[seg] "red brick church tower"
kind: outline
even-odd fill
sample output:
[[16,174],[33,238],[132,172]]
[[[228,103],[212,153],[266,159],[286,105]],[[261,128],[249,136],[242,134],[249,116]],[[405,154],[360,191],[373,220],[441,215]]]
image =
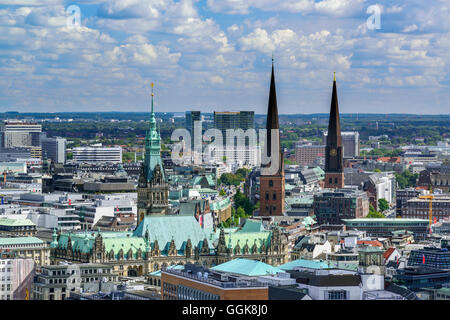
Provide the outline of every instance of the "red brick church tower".
[[[267,131],[264,145],[263,156],[271,157],[271,163],[261,165],[260,186],[260,216],[281,216],[285,211],[285,182],[283,158],[283,154],[281,148],[279,130],[279,124],[276,93],[273,60],[272,58],[272,69],[268,108],[266,126]],[[277,150],[272,150],[272,139],[279,144]]]
[[336,83],[336,77],[334,74],[333,88],[329,120],[328,131],[325,154],[325,188],[344,188],[343,156],[343,151],[341,134],[339,113],[337,92]]

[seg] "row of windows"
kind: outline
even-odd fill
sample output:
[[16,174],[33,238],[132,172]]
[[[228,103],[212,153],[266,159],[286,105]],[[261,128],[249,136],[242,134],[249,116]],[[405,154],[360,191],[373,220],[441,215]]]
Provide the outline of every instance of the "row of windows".
[[[266,200],[269,200],[270,197],[268,192],[266,192],[265,197]],[[277,193],[273,193],[272,199],[275,200],[277,199],[276,194]]]
[[206,292],[192,288],[179,285],[178,288],[178,299],[181,300],[219,300],[219,296]]

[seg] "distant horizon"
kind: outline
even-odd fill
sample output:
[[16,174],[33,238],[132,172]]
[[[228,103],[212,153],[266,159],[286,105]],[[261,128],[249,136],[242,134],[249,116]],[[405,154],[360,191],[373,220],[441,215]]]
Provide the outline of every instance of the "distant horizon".
[[[13,114],[27,114],[31,115],[36,114],[36,115],[55,114],[122,114],[147,114],[151,111],[83,111],[64,111],[60,112],[56,111],[44,112],[38,112],[7,111],[3,112],[0,112],[0,115]],[[346,113],[340,112],[340,116],[351,116],[356,115],[360,116],[369,115],[374,116],[378,115],[381,116],[392,115],[399,116],[403,115],[410,116],[450,116],[450,113],[439,113],[435,114],[431,113],[426,114],[410,113],[373,113],[369,112],[359,113]],[[199,111],[203,114],[209,114],[213,115],[216,110],[207,112],[204,112],[198,109],[192,109],[184,111],[169,111],[165,112],[159,111],[155,111],[155,114],[184,114],[188,111]],[[279,116],[287,115],[292,116],[306,116],[325,115],[329,115],[329,113],[324,112],[322,113],[279,113]],[[223,110],[217,112],[232,111],[254,111],[252,110],[236,110]],[[256,113],[255,111],[255,116],[264,116],[264,113]]]
[[228,0],[170,0],[158,1],[136,0],[0,0],[0,51],[0,110],[15,109],[25,112],[58,112],[62,110],[76,110],[82,112],[124,111],[143,112],[150,109],[150,83],[154,83],[155,111],[184,112],[185,107],[221,111],[225,108],[250,110],[262,115],[267,109],[271,68],[274,62],[279,115],[325,113],[329,111],[334,71],[337,79],[339,105],[341,113],[389,113],[393,111],[399,114],[447,114],[450,109],[450,5],[449,1],[380,0],[375,3],[367,0],[282,0],[260,1]]

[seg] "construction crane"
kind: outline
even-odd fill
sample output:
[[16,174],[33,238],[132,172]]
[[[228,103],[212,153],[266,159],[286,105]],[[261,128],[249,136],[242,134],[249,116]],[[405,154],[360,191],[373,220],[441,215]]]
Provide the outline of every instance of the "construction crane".
[[423,196],[419,196],[420,199],[428,199],[429,201],[429,224],[430,232],[431,234],[432,218],[432,202],[434,198],[434,196],[432,195],[425,195]]

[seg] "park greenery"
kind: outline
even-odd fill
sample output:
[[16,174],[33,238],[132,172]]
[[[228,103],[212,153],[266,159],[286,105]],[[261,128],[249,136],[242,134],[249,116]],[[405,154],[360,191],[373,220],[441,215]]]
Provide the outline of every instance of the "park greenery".
[[369,205],[369,215],[368,213],[367,218],[385,218],[384,214],[378,211],[370,204]]
[[239,188],[233,198],[233,202],[234,204],[231,211],[231,217],[221,225],[224,227],[239,226],[239,218],[247,218],[252,216],[255,209],[259,207],[259,203],[256,205],[252,204],[245,194],[241,193]]
[[406,170],[401,173],[396,173],[395,176],[397,182],[400,189],[404,189],[410,187],[415,187],[417,182],[418,176],[419,176],[416,172],[416,174],[411,173],[409,170]]
[[243,182],[244,182],[247,176],[251,170],[249,169],[243,168],[239,168],[234,174],[232,173],[223,173],[219,179],[218,184],[223,184],[229,186],[231,185],[238,186]]

